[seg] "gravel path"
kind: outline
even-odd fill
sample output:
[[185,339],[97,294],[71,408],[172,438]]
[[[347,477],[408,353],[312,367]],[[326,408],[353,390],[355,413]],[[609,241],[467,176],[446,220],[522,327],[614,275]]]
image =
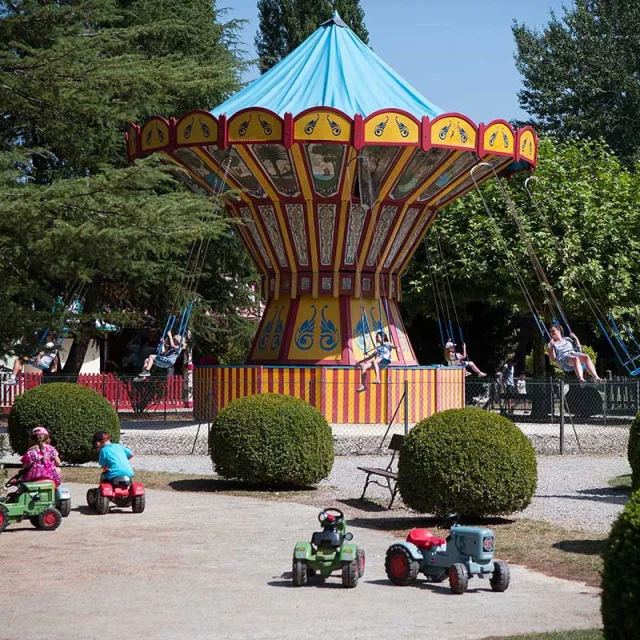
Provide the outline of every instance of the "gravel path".
[[[627,493],[614,490],[608,486],[608,481],[616,476],[631,473],[625,456],[538,456],[538,489],[531,505],[519,516],[533,519],[546,521],[572,529],[597,532],[606,534],[618,513],[622,510],[627,499]],[[359,498],[364,484],[364,474],[356,468],[362,466],[386,466],[389,457],[336,457],[333,469],[328,479],[321,482],[319,486],[325,496],[346,500]],[[209,456],[147,456],[135,457],[136,468],[177,473],[204,475],[214,475]],[[372,485],[366,495],[386,504],[389,495],[385,489]]]

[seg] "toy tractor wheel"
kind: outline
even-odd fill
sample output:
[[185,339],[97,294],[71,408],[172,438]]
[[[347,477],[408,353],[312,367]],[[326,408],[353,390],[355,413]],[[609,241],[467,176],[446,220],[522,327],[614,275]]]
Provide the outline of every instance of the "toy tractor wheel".
[[462,594],[467,590],[468,584],[468,574],[465,565],[461,563],[455,563],[450,567],[449,572],[450,589],[455,594]]
[[344,587],[349,588],[355,588],[358,583],[359,577],[357,560],[353,560],[348,562],[343,563],[342,568],[342,583]]
[[47,531],[52,531],[58,528],[61,523],[62,517],[59,511],[55,507],[51,507],[44,510],[38,517],[38,528]]
[[109,500],[98,491],[95,497],[95,508],[98,514],[105,515],[109,510]]
[[365,568],[365,551],[361,548],[357,548],[356,555],[356,560],[358,571],[358,578],[362,578]]
[[303,586],[307,584],[308,574],[308,567],[305,561],[298,560],[294,560],[293,565],[292,574],[293,582],[294,586]]
[[418,574],[419,566],[418,562],[413,558],[405,547],[400,545],[392,545],[387,552],[385,562],[385,569],[388,577],[391,582],[399,586],[404,586],[414,583]]
[[133,497],[132,502],[132,509],[134,513],[141,513],[145,510],[145,506],[146,502],[145,499],[145,495],[142,495]]
[[70,499],[64,499],[59,501],[56,507],[59,511],[62,517],[68,517],[70,513],[71,509],[71,503]]
[[87,491],[86,498],[87,505],[92,508],[95,508],[96,501],[96,497],[97,489],[93,488]]
[[5,505],[0,503],[0,534],[5,530],[9,523],[9,511]]
[[30,515],[29,520],[33,527],[38,528],[39,528],[39,520],[38,516],[31,516]]
[[510,583],[510,570],[508,564],[502,560],[494,561],[494,571],[490,580],[492,590],[496,592],[505,592]]

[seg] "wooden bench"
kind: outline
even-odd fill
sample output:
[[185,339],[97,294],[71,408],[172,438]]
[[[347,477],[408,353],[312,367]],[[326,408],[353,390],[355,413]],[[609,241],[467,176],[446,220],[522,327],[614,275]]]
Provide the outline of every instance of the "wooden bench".
[[[397,486],[398,472],[393,470],[393,466],[395,458],[403,443],[404,435],[394,434],[391,439],[388,448],[393,453],[389,462],[386,468],[357,467],[367,474],[364,488],[360,500],[364,500],[365,495],[368,487],[372,483],[388,489],[391,495],[391,500],[387,508],[391,508],[396,496],[398,488]],[[386,485],[375,478],[380,477],[386,481]]]

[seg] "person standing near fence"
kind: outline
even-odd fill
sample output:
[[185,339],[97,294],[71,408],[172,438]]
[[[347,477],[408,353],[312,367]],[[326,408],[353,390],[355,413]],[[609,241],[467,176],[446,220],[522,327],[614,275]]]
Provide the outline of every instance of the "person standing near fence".
[[515,381],[515,366],[516,362],[515,358],[509,358],[502,368],[502,375],[507,408],[507,412],[511,412],[513,409],[513,400],[517,393],[517,389]]

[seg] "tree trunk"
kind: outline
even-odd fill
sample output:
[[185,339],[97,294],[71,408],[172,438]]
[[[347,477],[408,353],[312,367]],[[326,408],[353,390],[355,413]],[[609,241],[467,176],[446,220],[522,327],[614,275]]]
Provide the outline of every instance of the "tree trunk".
[[79,373],[85,358],[88,347],[92,336],[88,333],[82,333],[75,337],[70,350],[66,361],[61,373],[62,376],[77,376]]
[[545,377],[546,373],[545,344],[541,335],[539,332],[535,332],[533,336],[532,355],[532,362],[533,376],[536,378],[541,378]]

